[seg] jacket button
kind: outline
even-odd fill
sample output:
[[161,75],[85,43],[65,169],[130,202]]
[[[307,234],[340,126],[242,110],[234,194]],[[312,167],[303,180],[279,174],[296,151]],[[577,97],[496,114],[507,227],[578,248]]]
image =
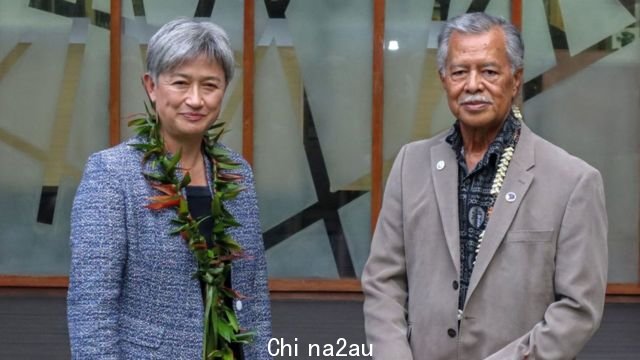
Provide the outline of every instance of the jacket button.
[[457,334],[455,330],[451,328],[450,327],[447,331],[447,334],[452,338],[454,338],[456,335]]
[[456,290],[459,288],[459,284],[458,281],[454,280],[452,284],[453,289]]

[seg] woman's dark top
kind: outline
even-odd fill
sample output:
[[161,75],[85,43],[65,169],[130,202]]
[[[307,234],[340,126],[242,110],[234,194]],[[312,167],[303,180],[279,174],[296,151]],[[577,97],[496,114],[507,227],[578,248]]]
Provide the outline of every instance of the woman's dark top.
[[[211,194],[207,186],[187,186],[186,191],[189,210],[193,218],[197,219],[211,214]],[[201,234],[205,237],[208,247],[212,246],[211,234],[213,227],[213,221],[210,217],[200,223],[199,229]],[[233,350],[235,359],[239,360],[243,360],[244,358],[241,344],[231,343],[231,349]],[[202,281],[200,284],[204,302],[205,294],[205,285]],[[233,310],[232,301],[226,297],[226,305]],[[230,276],[226,280],[225,285],[231,289],[231,281]]]

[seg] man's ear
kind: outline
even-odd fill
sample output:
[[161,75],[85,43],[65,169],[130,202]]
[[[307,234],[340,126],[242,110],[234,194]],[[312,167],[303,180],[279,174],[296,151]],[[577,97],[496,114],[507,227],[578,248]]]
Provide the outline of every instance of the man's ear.
[[446,77],[442,72],[438,71],[438,76],[441,82],[443,89],[446,89]]
[[514,87],[512,91],[512,96],[515,98],[518,94],[522,85],[523,73],[523,69],[521,68],[517,70],[516,70],[514,74]]
[[144,87],[149,99],[152,103],[155,103],[156,95],[155,96],[156,85],[152,77],[149,73],[145,73],[143,77],[143,83]]

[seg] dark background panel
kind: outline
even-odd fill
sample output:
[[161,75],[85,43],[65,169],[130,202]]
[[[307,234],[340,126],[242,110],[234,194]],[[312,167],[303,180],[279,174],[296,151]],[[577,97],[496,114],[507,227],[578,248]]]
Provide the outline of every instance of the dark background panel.
[[[53,360],[70,358],[66,321],[65,289],[44,290],[0,288],[0,359],[22,360],[31,359],[46,359]],[[349,349],[354,345],[363,345],[365,339],[363,325],[362,302],[355,300],[274,300],[272,304],[274,337],[290,345],[298,343],[298,356],[285,356],[276,358],[319,359],[318,357],[308,356],[308,344],[319,344],[321,348],[330,343],[336,351],[344,343]],[[640,303],[610,303],[606,305],[604,319],[600,329],[579,356],[580,360],[635,360],[640,358]],[[348,357],[352,359],[365,359],[365,357]]]

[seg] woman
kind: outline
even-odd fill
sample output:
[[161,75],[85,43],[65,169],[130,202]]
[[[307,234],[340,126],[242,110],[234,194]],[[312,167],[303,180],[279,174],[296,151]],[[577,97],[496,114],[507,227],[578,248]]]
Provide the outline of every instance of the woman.
[[[113,148],[96,153],[90,157],[73,205],[71,239],[72,259],[68,300],[68,320],[73,359],[195,359],[207,357],[218,358],[231,351],[236,359],[268,359],[267,342],[271,335],[266,266],[251,168],[240,156],[217,142],[208,132],[219,115],[223,97],[234,71],[233,53],[224,30],[211,23],[177,19],[166,24],[150,39],[147,52],[147,70],[143,82],[154,109],[147,118],[133,121],[138,132],[137,136]],[[207,334],[207,346],[203,347],[203,333]]]

